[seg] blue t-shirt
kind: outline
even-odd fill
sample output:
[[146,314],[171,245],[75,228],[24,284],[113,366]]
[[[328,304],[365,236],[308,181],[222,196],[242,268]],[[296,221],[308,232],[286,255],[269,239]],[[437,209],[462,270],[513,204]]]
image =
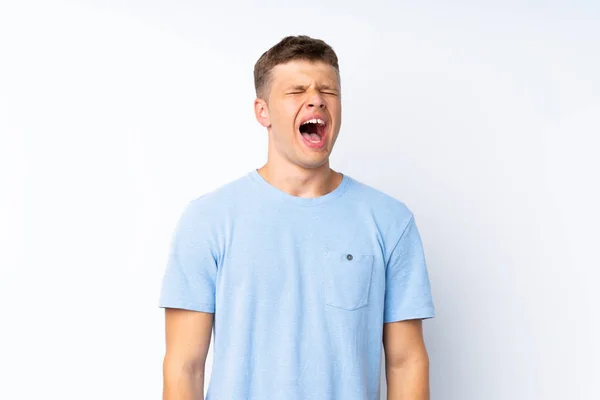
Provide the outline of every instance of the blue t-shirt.
[[379,400],[383,324],[394,321],[431,318],[435,313],[421,240],[412,212],[401,202],[346,175],[339,186],[328,194],[314,198],[302,198],[290,195],[272,186],[255,169],[246,175],[228,183],[190,202],[181,216],[174,234],[160,297],[160,306],[214,313],[213,365],[206,400]]

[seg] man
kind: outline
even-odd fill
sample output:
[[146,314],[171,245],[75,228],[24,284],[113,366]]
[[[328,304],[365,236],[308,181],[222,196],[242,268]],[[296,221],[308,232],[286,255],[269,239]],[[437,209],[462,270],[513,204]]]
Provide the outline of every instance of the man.
[[259,58],[254,71],[257,98],[254,103],[256,119],[268,131],[268,158],[265,165],[188,203],[174,234],[159,303],[166,309],[166,354],[164,360],[164,400],[202,399],[206,356],[214,328],[214,360],[206,400],[379,400],[381,349],[383,340],[389,400],[424,400],[429,398],[429,362],[423,339],[421,320],[435,315],[420,237],[411,211],[398,200],[330,168],[329,158],[341,126],[341,89],[337,55],[327,43],[305,36],[286,37]]

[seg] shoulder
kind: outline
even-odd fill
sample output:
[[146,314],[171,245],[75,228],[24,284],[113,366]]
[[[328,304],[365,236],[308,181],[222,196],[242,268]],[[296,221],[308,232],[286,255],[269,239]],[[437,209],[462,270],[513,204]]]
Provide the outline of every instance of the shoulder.
[[248,185],[248,177],[245,175],[227,182],[188,201],[184,209],[184,217],[193,218],[197,218],[202,217],[206,220],[211,220],[220,219],[224,216],[232,212],[236,206],[236,202],[243,198],[244,193],[247,193]]
[[411,218],[413,214],[412,211],[406,203],[401,199],[392,195],[388,192],[358,180],[354,178],[350,177],[352,184],[352,195],[356,201],[365,204],[376,213],[384,215],[391,218],[405,220]]
[[395,236],[399,231],[402,232],[414,218],[414,214],[407,204],[401,199],[392,195],[387,191],[380,189],[351,177],[352,185],[351,196],[353,196],[353,200],[364,207],[367,207],[370,213],[378,220],[385,231]]

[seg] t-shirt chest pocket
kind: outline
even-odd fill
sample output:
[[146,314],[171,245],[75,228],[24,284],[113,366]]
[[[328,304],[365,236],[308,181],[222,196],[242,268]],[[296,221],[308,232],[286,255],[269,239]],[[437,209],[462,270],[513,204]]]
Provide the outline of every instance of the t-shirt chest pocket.
[[374,256],[347,252],[348,253],[328,250],[325,255],[324,277],[325,293],[325,301],[327,305],[338,308],[351,311],[364,307],[368,305],[369,295],[374,262]]

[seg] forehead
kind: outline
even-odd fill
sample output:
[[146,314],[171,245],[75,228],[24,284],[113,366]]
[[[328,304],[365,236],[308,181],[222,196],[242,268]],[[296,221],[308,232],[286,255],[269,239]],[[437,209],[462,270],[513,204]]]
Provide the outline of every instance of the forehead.
[[334,67],[324,62],[318,61],[294,60],[283,64],[279,64],[272,69],[271,73],[272,85],[278,87],[297,84],[308,84],[315,82],[319,84],[338,85],[338,77],[337,72]]

